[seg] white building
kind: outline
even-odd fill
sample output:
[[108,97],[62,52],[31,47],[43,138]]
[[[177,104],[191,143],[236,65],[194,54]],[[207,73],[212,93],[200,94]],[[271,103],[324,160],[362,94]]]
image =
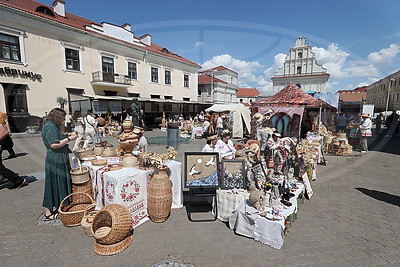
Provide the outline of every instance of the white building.
[[238,88],[238,73],[234,71],[223,66],[219,66],[201,72],[199,73],[198,82],[198,100],[202,102],[207,102],[224,104],[233,103],[238,103],[236,95]]
[[[0,2],[0,90],[4,92],[0,96],[0,110],[5,111],[10,115],[26,116],[26,114],[42,116],[57,105],[56,98],[61,96],[69,100],[65,110],[70,114],[79,109],[84,113],[91,108],[97,113],[103,113],[109,108],[114,112],[121,112],[122,107],[129,107],[133,97],[139,100],[140,107],[145,109],[147,117],[161,116],[161,112],[183,114],[193,113],[197,104],[197,85],[199,65],[174,53],[166,48],[153,43],[151,35],[135,36],[129,24],[119,26],[104,22],[98,23],[66,12],[65,2],[61,0],[54,1],[53,6],[47,6],[33,0],[8,0]],[[110,2],[110,9],[114,5]]]
[[290,50],[289,53],[286,57],[283,67],[278,70],[272,78],[274,94],[279,91],[292,82],[305,91],[309,91],[321,93],[326,93],[326,83],[330,76],[327,71],[323,66],[317,64],[314,53],[312,51],[312,47],[306,43],[306,38],[302,37],[298,37],[295,44]]

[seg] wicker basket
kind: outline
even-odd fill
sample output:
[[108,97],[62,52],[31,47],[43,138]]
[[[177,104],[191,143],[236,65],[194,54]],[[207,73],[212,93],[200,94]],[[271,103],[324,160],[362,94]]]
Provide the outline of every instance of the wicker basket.
[[72,198],[72,203],[80,203],[91,202],[91,198],[88,197],[89,194],[93,199],[92,186],[92,182],[90,181],[87,182],[82,184],[72,184],[72,192],[75,193],[86,193],[86,196],[85,194],[81,194],[73,195]]
[[85,183],[90,180],[89,172],[89,168],[85,166],[84,167],[73,169],[70,171],[71,175],[71,182],[74,184],[81,184]]
[[93,237],[97,240],[97,243],[107,245],[114,244],[119,242],[127,237],[131,228],[132,220],[131,215],[128,209],[124,206],[117,204],[110,204],[103,208],[98,212],[93,220],[92,229],[92,233]]
[[87,236],[91,237],[92,235],[91,227],[92,227],[93,220],[98,211],[92,209],[99,205],[96,204],[91,204],[90,206],[89,204],[84,212],[83,217],[81,221],[81,225],[85,232]]
[[[79,192],[75,193],[73,193],[65,197],[61,202],[58,211],[60,219],[64,225],[65,226],[77,226],[81,224],[81,221],[85,211],[87,208],[87,206],[94,203],[94,201],[91,196],[85,193]],[[65,200],[72,196],[76,195],[79,194],[83,194],[90,198],[90,202],[73,203],[65,206],[62,204],[66,201]],[[94,210],[94,206],[92,209]]]
[[172,203],[172,189],[171,182],[168,175],[166,171],[167,167],[163,167],[155,168],[155,172],[153,177],[152,177],[148,186],[147,202],[148,214],[150,218],[153,222],[161,223],[166,221],[170,215]]
[[107,256],[114,255],[123,251],[130,246],[133,240],[133,236],[132,233],[128,233],[130,234],[121,241],[114,244],[108,245],[101,244],[97,242],[94,245],[94,251],[99,255]]

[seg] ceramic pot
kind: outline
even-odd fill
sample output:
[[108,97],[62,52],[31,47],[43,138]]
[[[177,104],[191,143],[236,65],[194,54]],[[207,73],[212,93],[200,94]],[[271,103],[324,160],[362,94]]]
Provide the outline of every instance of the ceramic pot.
[[171,210],[172,202],[172,187],[171,182],[167,173],[167,166],[154,167],[154,175],[151,179],[148,188],[148,195],[147,199],[148,203],[148,213],[151,220],[158,223],[165,222],[168,218],[170,214]]
[[137,140],[127,140],[123,141],[119,141],[121,142],[119,144],[121,149],[126,153],[131,153],[133,149],[137,143]]
[[125,119],[123,122],[122,127],[123,125],[124,132],[131,132],[133,127],[133,125],[132,121],[128,120],[130,119]]

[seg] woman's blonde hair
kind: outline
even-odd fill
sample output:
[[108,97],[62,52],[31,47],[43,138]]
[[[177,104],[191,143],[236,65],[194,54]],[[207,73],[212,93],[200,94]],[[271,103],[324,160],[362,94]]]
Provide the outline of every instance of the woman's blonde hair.
[[53,121],[57,126],[60,130],[62,130],[64,126],[64,121],[66,114],[66,113],[63,109],[57,108],[53,108],[49,113],[46,118],[46,121]]

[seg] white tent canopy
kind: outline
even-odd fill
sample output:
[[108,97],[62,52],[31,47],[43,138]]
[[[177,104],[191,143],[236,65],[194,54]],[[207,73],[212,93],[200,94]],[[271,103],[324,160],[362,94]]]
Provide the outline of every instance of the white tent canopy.
[[234,138],[243,138],[244,129],[247,129],[247,132],[250,133],[250,109],[242,104],[214,104],[214,105],[207,109],[205,110],[208,112],[226,112],[228,111],[233,113],[233,117],[232,136]]

